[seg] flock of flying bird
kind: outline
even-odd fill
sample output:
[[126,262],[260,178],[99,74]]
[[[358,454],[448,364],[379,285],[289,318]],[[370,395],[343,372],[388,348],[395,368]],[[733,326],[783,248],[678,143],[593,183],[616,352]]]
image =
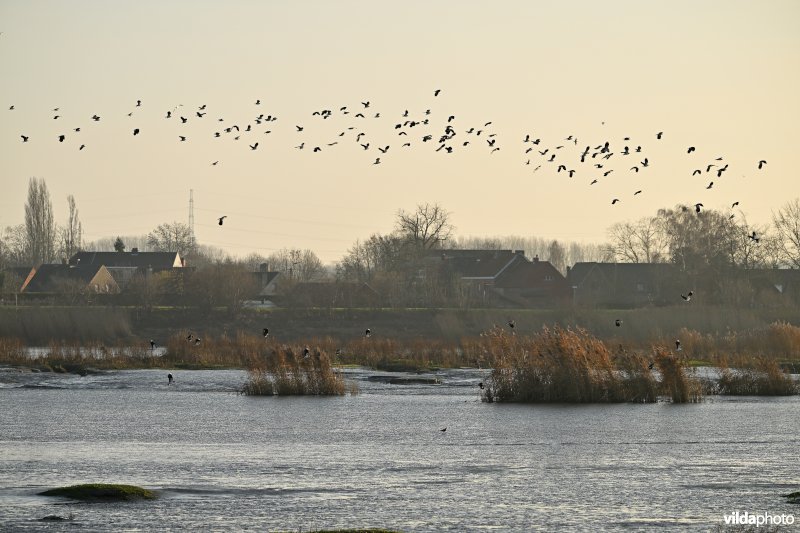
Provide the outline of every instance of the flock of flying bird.
[[[367,154],[372,165],[382,165],[392,153],[424,146],[437,153],[451,154],[466,150],[482,150],[491,155],[501,150],[500,136],[492,129],[492,121],[482,121],[478,124],[461,127],[455,114],[437,112],[437,106],[414,112],[407,110],[391,114],[375,110],[370,100],[362,100],[354,106],[346,105],[313,110],[303,123],[294,123],[288,133],[295,136],[294,149],[316,154],[342,148],[349,143],[351,149]],[[533,167],[533,173],[544,169],[569,178],[584,177],[590,186],[625,172],[645,174],[653,164],[642,144],[627,136],[618,141],[604,140],[599,142],[581,143],[577,135],[572,134],[555,143],[544,144],[542,138],[527,133],[521,141],[520,151],[525,165]],[[181,104],[163,112],[163,120],[172,121],[176,127],[175,140],[180,143],[203,136],[221,140],[244,141],[251,151],[259,150],[277,127],[278,115],[262,112],[262,99],[252,101],[252,115],[245,121],[229,121],[223,118],[207,118],[211,110],[205,103],[191,110]],[[705,189],[712,189],[729,168],[723,157],[717,157],[710,161],[691,161],[691,176],[709,176]],[[137,99],[127,114],[132,121],[130,132],[133,137],[144,135],[150,124],[138,124],[144,104]],[[79,137],[85,126],[73,124],[72,131],[59,133],[53,141],[64,144],[69,136],[78,139],[75,143],[80,151],[88,147]],[[326,139],[312,138],[315,122],[323,122],[331,132]],[[380,137],[369,132],[376,120],[385,125],[388,120],[390,134]],[[52,120],[64,122],[66,118],[58,107],[52,110]],[[697,159],[696,146],[688,146],[685,157]],[[30,134],[20,133],[21,143],[34,142]],[[655,133],[651,140],[658,143],[665,137],[663,131]],[[101,116],[96,113],[86,119],[96,123],[101,121]],[[215,125],[203,132],[197,128],[197,124]],[[698,214],[705,205],[697,201],[693,206]],[[761,159],[755,166],[762,170],[768,161]],[[620,203],[622,197],[612,197],[611,206]],[[222,160],[212,160],[209,165],[218,166]],[[638,188],[631,196],[638,196],[644,192]],[[433,98],[440,97],[441,89],[433,92]],[[218,219],[219,226],[223,224],[224,216]]]

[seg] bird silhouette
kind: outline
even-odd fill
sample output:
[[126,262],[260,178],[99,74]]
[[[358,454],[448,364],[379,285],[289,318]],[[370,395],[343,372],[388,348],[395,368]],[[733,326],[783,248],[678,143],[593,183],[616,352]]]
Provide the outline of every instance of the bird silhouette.
[[690,301],[693,295],[693,291],[689,291],[686,295],[681,294],[681,298],[685,301]]
[[687,154],[689,154],[695,151],[695,147],[694,146],[690,146],[687,151]]
[[257,141],[254,145],[250,145],[248,146],[252,149],[250,150],[256,150],[259,144]]
[[695,209],[695,210],[698,214],[701,212],[701,208],[704,207],[702,203],[698,203],[694,205]]
[[267,338],[269,335],[269,329],[264,327],[262,333],[264,338]]
[[59,142],[63,142],[65,139],[65,134],[64,136],[63,134],[58,136]]
[[739,201],[735,201],[731,206],[731,208],[733,208],[739,205]]
[[676,351],[680,351],[682,350],[681,345],[681,341],[677,339],[676,339],[675,343],[676,347]]
[[376,158],[376,159],[373,164],[376,165],[381,163],[380,158]]
[[218,225],[222,226],[223,224],[224,219],[227,218],[227,214],[226,216],[222,216],[218,218]]
[[760,243],[760,239],[757,235],[755,231],[753,231],[752,234],[751,234],[747,236],[756,243]]
[[714,183],[712,180],[706,188],[707,189],[711,189],[713,187]]
[[439,95],[441,91],[440,89],[436,89],[434,92],[434,96],[438,96]]
[[634,196],[642,193],[642,190],[637,190],[634,194]]
[[661,139],[663,134],[663,132],[658,132],[656,135],[657,139]]
[[615,326],[620,328],[623,322],[621,319],[616,319],[615,322]]
[[173,375],[170,373],[168,373],[168,386],[172,384],[174,380]]
[[150,341],[151,351],[153,351],[155,349],[156,345],[155,341],[152,338]]
[[759,170],[762,169],[763,166],[767,164],[767,161],[765,160],[760,160],[758,164],[758,168]]
[[368,327],[365,331],[365,332],[364,336],[367,338],[371,337],[371,329],[369,328]]
[[133,135],[135,136],[139,134],[139,128],[135,128],[133,131]]
[[507,323],[511,330],[512,328],[512,331],[515,327],[515,321],[513,320],[509,320]]
[[29,136],[21,135],[22,142],[28,142],[29,138]]
[[617,203],[621,201],[618,198],[614,198],[612,201],[612,205],[616,204]]

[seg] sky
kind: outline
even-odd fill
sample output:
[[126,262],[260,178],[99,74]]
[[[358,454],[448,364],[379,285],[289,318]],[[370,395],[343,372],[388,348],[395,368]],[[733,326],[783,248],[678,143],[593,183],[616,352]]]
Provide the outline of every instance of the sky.
[[116,235],[144,235],[163,222],[188,222],[192,190],[196,239],[242,257],[252,252],[266,255],[286,247],[312,250],[326,263],[338,261],[357,240],[392,231],[398,210],[436,202],[448,211],[458,236],[522,235],[591,243],[604,242],[609,225],[655,214],[659,208],[698,204],[731,212],[751,224],[766,224],[781,205],[800,195],[800,26],[800,1],[675,0],[665,1],[414,0],[180,1],[0,1],[0,228],[23,223],[29,178],[45,179],[59,224],[67,222],[67,195],[74,195],[87,241]]

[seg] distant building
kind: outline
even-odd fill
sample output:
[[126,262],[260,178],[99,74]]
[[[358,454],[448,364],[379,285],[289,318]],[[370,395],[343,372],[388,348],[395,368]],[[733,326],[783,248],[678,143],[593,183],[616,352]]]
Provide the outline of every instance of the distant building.
[[580,262],[568,269],[567,282],[573,292],[572,297],[574,305],[590,307],[621,308],[632,308],[650,305],[667,305],[681,302],[680,295],[696,287],[681,286],[679,282],[681,276],[675,265],[664,263],[614,263]]
[[537,256],[533,261],[528,260],[522,250],[438,250],[429,252],[426,262],[430,267],[438,265],[439,276],[450,274],[457,277],[461,283],[469,289],[473,298],[478,305],[531,308],[552,307],[568,304],[570,295],[569,287],[563,275],[547,261],[540,261]]
[[64,264],[41,264],[26,281],[21,289],[22,293],[45,293],[58,294],[72,292],[84,292],[108,294],[118,293],[120,288],[108,270],[102,265],[96,268],[91,266],[86,267]]

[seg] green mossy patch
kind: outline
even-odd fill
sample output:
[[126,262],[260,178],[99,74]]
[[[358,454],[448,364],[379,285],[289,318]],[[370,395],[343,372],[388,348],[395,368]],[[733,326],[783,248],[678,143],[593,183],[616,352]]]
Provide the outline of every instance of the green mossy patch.
[[156,492],[136,486],[120,484],[107,484],[97,483],[95,484],[83,484],[57,488],[44,491],[38,494],[45,496],[49,496],[64,497],[84,501],[126,501],[144,499],[154,499],[157,497]]

